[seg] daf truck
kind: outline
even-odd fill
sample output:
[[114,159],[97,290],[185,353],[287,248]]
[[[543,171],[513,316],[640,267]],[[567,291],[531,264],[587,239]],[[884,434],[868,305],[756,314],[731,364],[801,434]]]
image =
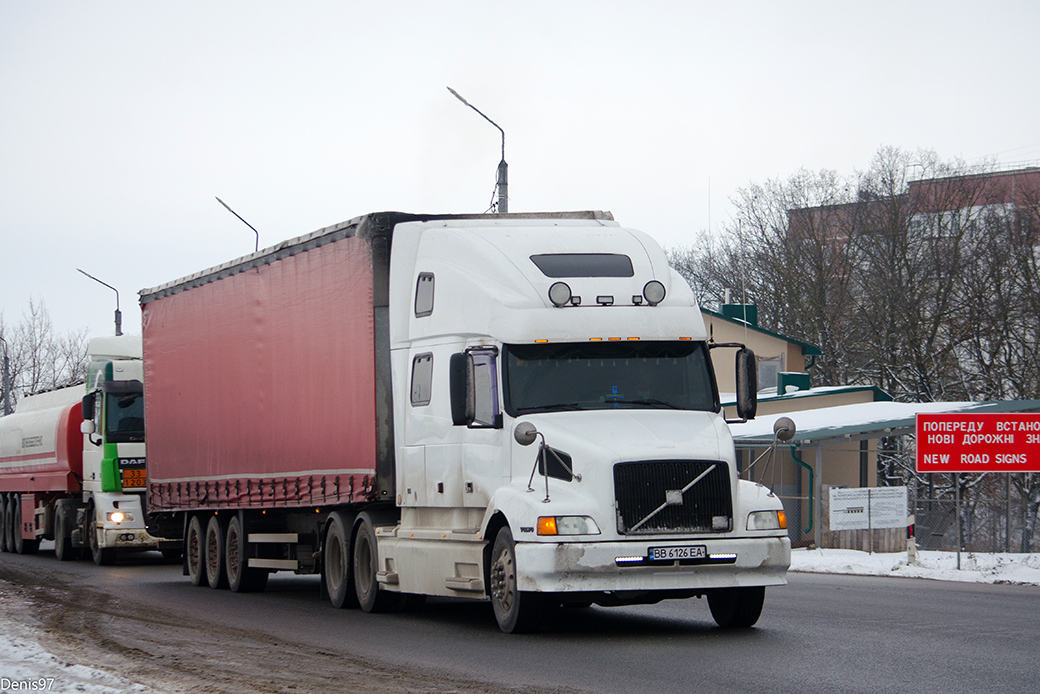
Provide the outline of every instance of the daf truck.
[[193,584],[262,591],[271,572],[320,573],[331,604],[374,612],[416,607],[429,595],[488,601],[503,632],[535,631],[547,610],[563,605],[625,605],[704,596],[716,621],[724,627],[750,627],[760,616],[766,587],[785,584],[791,553],[781,501],[762,486],[738,479],[734,447],[714,377],[712,352],[737,366],[740,416],[755,414],[754,355],[737,345],[712,345],[691,289],[648,235],[620,225],[604,212],[475,215],[423,215],[388,212],[363,215],[140,293],[142,307],[150,530],[155,536],[183,538],[184,570]]
[[[140,336],[95,337],[88,344],[88,362],[86,383],[21,398],[13,414],[0,418],[0,551],[35,554],[42,540],[53,540],[56,557],[67,561],[87,552],[98,565],[114,563],[120,551],[160,549],[160,540],[146,532],[144,494],[146,487],[146,469],[143,392],[143,371]],[[180,553],[176,540],[161,547],[167,555]]]

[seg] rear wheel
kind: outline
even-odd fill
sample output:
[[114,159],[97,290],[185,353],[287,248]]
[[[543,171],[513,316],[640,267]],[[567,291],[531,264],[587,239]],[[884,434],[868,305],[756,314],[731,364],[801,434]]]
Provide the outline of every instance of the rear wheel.
[[407,597],[402,593],[380,590],[377,578],[379,562],[374,527],[371,520],[366,514],[362,514],[360,523],[354,540],[353,555],[353,571],[356,595],[360,606],[365,612],[390,612],[399,611],[404,608]]
[[205,541],[201,519],[198,515],[192,515],[189,521],[185,539],[185,559],[191,583],[195,586],[200,586],[206,581],[205,574]]
[[11,523],[8,517],[8,495],[4,494],[0,494],[0,552],[10,552],[12,548],[10,544],[9,537],[10,533],[9,530]]
[[760,617],[764,602],[764,586],[752,587],[717,589],[707,593],[709,608],[714,619],[720,628],[748,628],[754,625]]
[[20,554],[34,554],[38,551],[39,545],[39,539],[25,539],[23,536],[21,505],[21,500],[20,495],[12,495],[13,513],[13,546],[15,551]]
[[323,570],[325,586],[332,604],[337,608],[353,608],[359,606],[354,583],[349,538],[349,524],[341,513],[335,512],[330,515],[330,522],[325,538]]
[[225,546],[225,564],[229,588],[234,592],[259,592],[265,589],[269,574],[267,570],[249,567],[245,549],[245,538],[240,519],[238,515],[231,518],[227,526]]
[[98,537],[98,526],[100,522],[98,516],[96,506],[92,505],[88,517],[88,521],[87,534],[89,547],[94,563],[99,566],[114,564],[116,560],[116,550],[113,548],[107,548],[101,547]]
[[491,601],[496,619],[501,630],[507,633],[530,633],[538,630],[545,610],[545,596],[538,593],[520,591],[518,587],[515,543],[509,527],[503,527],[497,534],[492,550],[490,570]]
[[220,516],[214,515],[209,518],[206,530],[205,539],[205,560],[207,581],[210,587],[216,589],[228,587],[228,582],[225,561],[225,551],[226,523],[221,521]]
[[75,559],[79,556],[79,550],[72,546],[71,534],[72,530],[67,515],[70,511],[67,505],[60,501],[55,505],[54,532],[54,548],[56,558],[60,561],[67,561]]

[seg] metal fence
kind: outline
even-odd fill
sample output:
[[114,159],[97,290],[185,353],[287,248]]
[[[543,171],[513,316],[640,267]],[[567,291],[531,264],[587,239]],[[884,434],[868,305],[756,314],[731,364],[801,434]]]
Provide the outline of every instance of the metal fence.
[[1040,539],[1035,532],[1028,547],[1022,548],[1026,517],[1026,509],[1022,504],[1008,503],[1004,501],[961,501],[960,524],[958,524],[957,504],[952,498],[937,499],[919,498],[913,503],[915,524],[915,536],[917,545],[920,549],[957,551],[959,539],[961,551],[986,552],[1040,552]]

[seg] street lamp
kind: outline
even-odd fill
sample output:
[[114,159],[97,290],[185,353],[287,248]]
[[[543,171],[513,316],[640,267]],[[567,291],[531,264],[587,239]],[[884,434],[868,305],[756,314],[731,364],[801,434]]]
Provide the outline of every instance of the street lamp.
[[119,308],[119,293],[117,289],[89,274],[81,269],[77,268],[78,271],[89,278],[115,291],[116,295],[115,326],[115,335],[120,336],[123,334],[121,330],[121,312]]
[[451,87],[446,87],[457,99],[475,111],[500,131],[502,139],[501,152],[501,160],[498,166],[496,190],[497,190],[497,199],[496,212],[504,214],[508,212],[508,189],[507,174],[508,166],[505,160],[505,137],[504,130],[496,123],[469,102]]

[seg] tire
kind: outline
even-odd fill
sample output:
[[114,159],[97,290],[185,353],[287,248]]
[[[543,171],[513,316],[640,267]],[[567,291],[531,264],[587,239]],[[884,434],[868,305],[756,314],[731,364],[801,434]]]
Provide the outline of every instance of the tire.
[[234,515],[228,523],[225,538],[225,565],[229,589],[234,592],[259,592],[265,590],[269,574],[266,570],[248,567],[245,549],[245,539],[239,515]]
[[765,587],[752,587],[717,589],[707,593],[709,608],[714,619],[719,627],[726,629],[751,628],[758,620],[763,607]]
[[9,532],[10,522],[7,515],[8,505],[8,495],[4,494],[0,494],[0,552],[10,552],[11,548],[9,541]]
[[14,550],[19,554],[36,554],[39,548],[39,539],[24,539],[22,533],[22,527],[21,500],[20,496],[13,496],[13,542]]
[[362,610],[369,613],[388,612],[397,612],[403,610],[407,598],[405,594],[381,590],[377,578],[379,564],[376,538],[373,524],[367,514],[361,514],[353,545],[353,578],[358,603]]
[[205,565],[207,582],[212,589],[228,588],[228,580],[225,562],[225,548],[227,525],[226,521],[222,521],[219,515],[211,515],[208,521],[205,536]]
[[200,515],[191,515],[185,537],[185,562],[189,578],[193,586],[201,586],[206,582],[205,559],[205,533],[203,532],[201,519]]
[[496,536],[492,551],[490,565],[490,596],[495,617],[501,630],[506,633],[530,633],[538,630],[545,611],[546,599],[544,595],[538,593],[522,591],[518,589],[515,543],[509,527],[503,527]]
[[96,565],[101,566],[111,565],[115,563],[116,559],[116,550],[113,548],[104,548],[100,547],[97,537],[97,511],[96,506],[91,505],[88,516],[86,532],[90,552],[93,560]]
[[332,605],[337,608],[355,608],[359,606],[354,583],[351,549],[348,532],[349,524],[340,512],[333,512],[330,517],[330,522],[326,533],[323,556],[323,579]]
[[68,561],[76,559],[80,556],[80,550],[73,547],[72,543],[71,534],[72,529],[70,526],[67,514],[70,510],[67,505],[59,502],[55,506],[54,531],[54,548],[56,558],[60,561]]

